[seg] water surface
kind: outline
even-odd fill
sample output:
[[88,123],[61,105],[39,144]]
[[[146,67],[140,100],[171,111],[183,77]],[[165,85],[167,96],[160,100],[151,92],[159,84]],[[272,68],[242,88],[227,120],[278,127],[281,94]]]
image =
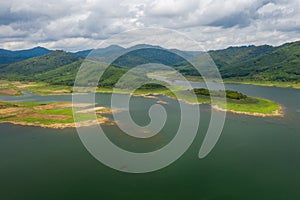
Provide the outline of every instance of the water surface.
[[[208,105],[201,105],[201,119],[199,132],[193,144],[181,158],[166,168],[155,172],[144,174],[128,174],[116,171],[101,164],[90,155],[81,143],[75,129],[58,130],[34,127],[27,127],[5,123],[0,124],[0,199],[164,199],[300,199],[300,131],[300,104],[300,90],[285,88],[267,87],[244,85],[226,84],[227,89],[236,90],[248,95],[271,99],[283,105],[285,114],[284,118],[276,117],[267,117],[267,118],[239,115],[228,113],[224,129],[219,141],[211,153],[204,159],[198,159],[198,152],[202,142],[210,115]],[[158,97],[169,103],[166,107],[170,115],[168,122],[161,133],[147,141],[132,138],[124,134],[116,126],[105,126],[108,137],[122,148],[138,152],[144,152],[163,147],[174,137],[173,133],[178,123],[180,111],[176,101],[165,97]],[[145,125],[150,121],[146,110],[157,100],[134,97],[132,107],[133,118],[139,125]],[[45,97],[28,94],[22,97],[0,97],[0,100],[23,101],[42,101],[46,102],[59,101],[70,101],[72,96],[66,95]],[[110,101],[110,94],[97,94],[97,101],[99,105],[108,106]]]

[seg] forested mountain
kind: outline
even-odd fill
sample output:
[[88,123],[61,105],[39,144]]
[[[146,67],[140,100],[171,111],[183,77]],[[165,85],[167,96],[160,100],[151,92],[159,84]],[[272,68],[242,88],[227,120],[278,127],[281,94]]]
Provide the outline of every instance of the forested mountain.
[[[256,46],[230,47],[226,49],[213,51],[208,52],[215,62],[219,69],[223,79],[255,80],[261,80],[287,82],[300,82],[300,41],[286,44],[276,47],[266,45]],[[19,80],[44,81],[53,84],[73,85],[76,74],[83,60],[92,50],[81,51],[76,53],[70,53],[58,50],[52,51],[38,47],[31,50],[26,50],[17,53],[21,57],[30,56],[49,51],[50,53],[40,56],[34,57],[21,61],[0,66],[0,78],[4,79]],[[89,56],[99,57],[101,61],[118,55],[122,55],[111,64],[112,65],[101,81],[106,86],[110,86],[125,72],[132,67],[143,64],[152,63],[160,63],[174,67],[186,75],[196,75],[195,71],[180,55],[187,57],[192,57],[202,52],[187,52],[174,49],[168,50],[159,47],[147,45],[140,45],[126,49],[116,45],[100,49],[94,50]],[[7,50],[1,50],[0,54],[9,60],[11,53]],[[131,49],[136,49],[124,54],[123,53]],[[1,63],[7,62],[3,59]],[[142,47],[146,49],[137,49]]]
[[75,52],[75,54],[80,56],[84,57],[88,56],[92,51],[92,54],[90,56],[104,57],[107,57],[113,55],[111,54],[116,55],[114,54],[119,53],[125,50],[126,49],[122,47],[117,45],[113,45],[103,48],[85,50],[81,51]]
[[65,65],[52,70],[32,76],[32,81],[38,81],[47,82],[52,84],[61,85],[68,85],[70,86],[74,84],[75,77],[78,70],[83,60],[82,59],[78,59],[80,60]]
[[267,54],[273,51],[274,47],[267,45],[257,46],[251,45],[251,46],[231,47],[225,49],[213,51],[208,51],[209,54],[213,59],[219,68],[225,67],[233,65],[237,63],[241,63],[249,60],[250,59],[257,58],[258,56],[262,56]]
[[52,51],[42,47],[35,47],[35,48],[24,50],[13,51],[2,49],[0,49],[0,65],[8,64],[13,63],[24,60],[30,58],[44,55],[49,53]]
[[242,47],[231,47],[224,50],[213,51],[209,52],[212,57],[219,68],[223,78],[245,78],[255,80],[285,81],[300,81],[300,41],[297,42],[289,43],[276,47],[267,46],[267,45],[255,47],[256,46]]
[[114,61],[113,60],[113,65],[121,67],[125,66],[128,67],[133,67],[149,63],[154,63],[163,64],[169,66],[174,66],[185,61],[185,59],[178,55],[168,50],[167,50],[160,48],[141,48],[143,49],[138,49],[130,51],[129,52],[124,54],[119,57]]
[[24,79],[32,78],[33,75],[44,73],[49,71],[82,59],[81,57],[74,54],[69,53],[59,50],[57,50],[42,56],[30,58],[23,61],[18,62],[7,65],[0,68],[0,77],[3,78],[8,78],[12,79],[14,78],[21,79],[19,78]]

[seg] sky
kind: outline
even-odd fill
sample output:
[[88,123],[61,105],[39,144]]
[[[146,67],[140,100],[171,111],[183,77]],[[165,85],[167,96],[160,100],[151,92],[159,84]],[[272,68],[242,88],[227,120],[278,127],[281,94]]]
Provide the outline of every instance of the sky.
[[[129,0],[125,1],[115,0],[66,0],[62,1],[52,0],[37,1],[33,0],[0,0],[0,48],[14,50],[31,48],[37,46],[41,46],[51,49],[61,49],[69,51],[74,51],[95,48],[96,44],[115,35],[132,29],[152,27],[166,28],[180,32],[197,41],[207,50],[226,48],[230,46],[257,45],[267,44],[275,46],[288,42],[300,40],[300,0]],[[161,37],[169,37],[165,35]]]

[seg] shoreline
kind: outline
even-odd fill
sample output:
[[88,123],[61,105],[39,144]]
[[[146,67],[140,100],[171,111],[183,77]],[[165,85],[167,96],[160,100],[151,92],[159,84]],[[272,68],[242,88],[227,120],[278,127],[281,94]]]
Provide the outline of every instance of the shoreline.
[[230,113],[246,115],[250,116],[261,117],[283,117],[284,115],[282,111],[282,106],[280,105],[279,104],[280,108],[280,109],[273,112],[274,113],[268,114],[253,112],[237,111],[233,110],[229,110],[221,108],[216,105],[211,105],[212,108],[218,111],[224,112],[228,112]]
[[286,88],[296,89],[298,90],[300,89],[300,85],[295,83],[286,83],[286,85],[281,85],[285,83],[276,82],[278,83],[274,82],[276,83],[268,82],[259,82],[257,83],[249,81],[249,82],[247,81],[243,82],[241,81],[227,80],[225,78],[224,83],[225,84],[232,84],[247,85],[258,86],[269,87]]
[[[39,123],[35,123],[19,121],[12,121],[8,120],[2,121],[0,123],[8,123],[17,125],[28,126],[46,128],[56,129],[75,128],[87,127],[90,126],[102,124],[109,125],[113,125],[116,123],[115,122],[108,118],[103,116],[97,120],[91,120],[82,122],[64,123],[45,124]],[[264,114],[265,113],[250,112],[231,110],[220,108],[219,106],[204,102],[193,103],[183,99],[177,99],[178,100],[184,103],[191,105],[202,105],[206,104],[211,106],[211,108],[221,112],[227,112],[242,115],[240,114],[245,115],[259,117],[284,117],[283,108],[280,104],[276,104],[281,108],[272,112],[274,113]],[[156,97],[160,95],[167,97],[171,99],[176,99],[175,97],[172,97],[165,94],[151,93],[153,94],[136,94],[138,95],[133,94],[133,96],[139,96],[144,98],[157,99],[157,103],[166,104],[168,104],[166,102],[162,102]],[[99,108],[103,109],[101,107],[97,107],[92,110],[96,112]],[[116,110],[114,111],[110,111],[113,112],[119,112]],[[87,109],[89,110],[84,110],[88,112],[91,110]]]
[[[219,111],[245,115],[259,117],[284,117],[283,108],[281,104],[271,101],[278,106],[278,110],[269,110],[273,112],[271,113],[250,112],[244,111],[224,109],[216,105],[214,105],[209,101],[203,100],[203,102],[192,102],[187,99],[183,98],[177,98],[168,94],[163,91],[159,92],[151,91],[148,93],[143,93],[126,93],[126,91],[119,91],[115,93],[122,94],[129,94],[133,96],[146,98],[151,99],[156,99],[156,103],[161,104],[168,104],[168,103],[159,99],[159,96],[162,96],[180,101],[189,105],[199,105],[203,104],[210,105],[212,109]],[[37,127],[58,129],[71,128],[93,126],[91,125],[102,124],[112,125],[116,123],[109,118],[101,116],[102,117],[96,120],[92,120],[81,122],[77,122],[55,123],[49,124],[41,122],[30,122],[14,120],[4,119],[0,123],[9,123],[18,125],[29,126],[33,126]],[[74,107],[73,103],[61,102],[59,103],[52,103],[48,105],[36,106],[35,109],[40,110],[46,109],[63,108]],[[79,113],[83,113],[81,114],[92,112],[90,111],[98,112],[98,114],[104,114],[116,112],[120,112],[117,110],[107,110],[107,108],[101,107],[95,107],[95,108],[83,110]],[[111,91],[97,91],[97,93],[111,93]],[[84,104],[82,105],[75,105],[75,107],[88,107]],[[48,117],[54,117],[49,115],[48,115]]]
[[115,124],[113,121],[108,118],[104,117],[100,118],[102,119],[94,120],[92,120],[84,122],[63,123],[49,124],[32,123],[19,121],[1,121],[0,123],[7,123],[24,126],[39,127],[44,128],[59,129],[72,128],[76,128],[87,127],[99,124],[111,125]]
[[[203,102],[193,103],[183,99],[177,99],[178,100],[187,104],[192,105],[209,105],[214,109],[218,111],[234,113],[235,114],[246,115],[250,116],[263,117],[282,117],[284,116],[283,109],[282,105],[276,103],[279,107],[279,109],[267,114],[263,113],[253,112],[240,111],[224,109],[219,107],[216,105],[212,105],[212,104],[207,102]],[[163,94],[151,94],[151,96],[149,97],[146,95],[138,95],[136,96],[141,96],[145,98],[150,98],[156,97],[157,98],[156,96],[161,95],[172,99],[176,99],[175,97],[173,97]]]
[[[41,103],[35,103],[27,102],[17,103],[3,102],[3,108],[0,109],[0,114],[1,118],[0,123],[8,123],[26,126],[32,126],[46,128],[61,129],[68,128],[85,127],[98,124],[105,124],[110,125],[114,124],[114,121],[107,117],[102,116],[102,114],[111,114],[115,112],[120,112],[117,110],[113,110],[109,108],[104,107],[100,107],[88,108],[88,106],[93,105],[84,103],[80,104],[73,104],[70,102]],[[100,117],[94,118],[90,118],[82,119],[82,121],[75,121],[75,117],[71,109],[72,107],[78,108],[82,108],[81,113],[79,110],[78,114],[79,120],[83,117],[87,117],[90,113],[94,112]],[[36,118],[38,120],[30,120],[32,119]],[[28,118],[29,120],[25,120]]]
[[[233,84],[246,85],[261,86],[270,87],[285,88],[300,89],[300,83],[286,82],[267,81],[246,80],[240,80],[228,79],[224,79],[221,81],[225,84]],[[177,77],[173,77],[169,75],[159,74],[153,74],[149,73],[150,77],[154,75],[155,76],[159,76],[169,81],[175,81],[179,79]],[[188,76],[185,78],[189,81],[202,83],[205,82],[205,81],[197,76]],[[211,80],[206,80],[209,81]]]

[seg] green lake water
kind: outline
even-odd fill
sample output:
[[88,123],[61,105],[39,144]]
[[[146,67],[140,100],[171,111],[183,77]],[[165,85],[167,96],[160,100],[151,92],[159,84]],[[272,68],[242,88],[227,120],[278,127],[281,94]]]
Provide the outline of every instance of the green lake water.
[[[212,152],[202,160],[197,157],[207,126],[210,115],[208,105],[201,105],[201,120],[198,134],[190,148],[184,155],[171,165],[158,171],[144,174],[130,174],[117,171],[105,166],[91,156],[82,144],[75,129],[58,130],[33,127],[27,127],[5,123],[0,124],[0,200],[21,199],[272,199],[300,199],[300,90],[287,88],[265,87],[228,84],[225,88],[239,91],[249,95],[271,99],[283,105],[285,114],[284,118],[276,117],[263,118],[228,113],[221,137]],[[164,97],[159,98],[170,103],[165,106],[170,115],[165,127],[158,135],[146,140],[140,139],[134,139],[124,134],[116,126],[107,126],[103,127],[111,140],[122,148],[138,152],[145,152],[161,148],[173,138],[178,123],[180,112],[177,101]],[[152,99],[147,99],[140,97],[133,97],[131,109],[135,122],[143,126],[150,121],[146,111],[156,101]],[[60,96],[42,97],[29,94],[23,97],[0,97],[0,100],[21,101],[70,101],[71,95]],[[98,105],[108,106],[110,101],[110,94],[97,94]],[[201,86],[201,83],[193,83],[197,86]]]

